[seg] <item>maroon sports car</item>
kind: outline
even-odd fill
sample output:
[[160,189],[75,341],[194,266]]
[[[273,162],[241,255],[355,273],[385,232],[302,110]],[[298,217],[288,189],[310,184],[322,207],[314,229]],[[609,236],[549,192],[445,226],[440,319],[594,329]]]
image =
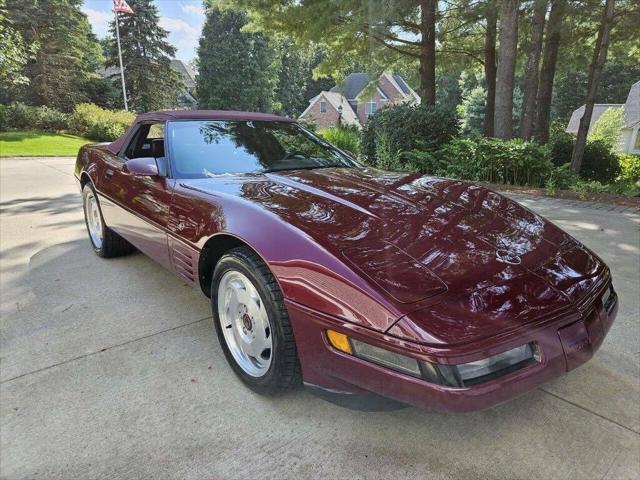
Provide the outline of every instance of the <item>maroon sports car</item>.
[[592,251],[540,216],[487,188],[456,180],[382,171],[359,165],[352,157],[286,118],[267,114],[213,111],[147,113],[139,116],[131,128],[114,143],[83,146],[74,171],[82,191],[87,230],[96,254],[110,258],[138,249],[210,296],[215,326],[225,356],[238,377],[250,388],[264,394],[279,393],[303,383],[335,393],[356,394],[371,392],[405,403],[432,409],[458,411],[486,408],[512,398],[557,377],[588,360],[601,345],[617,312],[617,300],[608,267]]

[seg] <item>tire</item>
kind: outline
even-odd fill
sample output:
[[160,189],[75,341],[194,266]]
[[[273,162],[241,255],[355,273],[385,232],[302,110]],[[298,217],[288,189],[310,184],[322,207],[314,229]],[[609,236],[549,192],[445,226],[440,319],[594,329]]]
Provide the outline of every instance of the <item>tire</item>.
[[[216,265],[213,276],[211,288],[211,301],[215,327],[224,354],[232,369],[245,385],[255,392],[264,395],[276,395],[298,387],[302,382],[302,375],[292,328],[279,285],[267,266],[252,250],[244,247],[238,247],[225,254]],[[258,336],[262,325],[266,328],[266,343],[271,338],[268,368],[264,355],[247,356],[238,345],[241,343],[235,336],[254,333],[254,341]],[[235,298],[235,291],[242,293],[242,298],[252,298],[244,315],[239,315],[232,311],[235,305],[231,297]],[[249,328],[241,334],[238,325]],[[243,302],[237,302],[238,310],[242,310]],[[233,287],[233,281],[244,288]],[[242,320],[251,315],[250,321]],[[245,284],[248,279],[252,286]],[[264,312],[268,318],[264,320]]]
[[119,235],[105,225],[97,195],[92,185],[88,183],[84,185],[82,192],[84,217],[89,238],[94,251],[97,255],[103,258],[111,258],[126,255],[135,251],[135,247]]

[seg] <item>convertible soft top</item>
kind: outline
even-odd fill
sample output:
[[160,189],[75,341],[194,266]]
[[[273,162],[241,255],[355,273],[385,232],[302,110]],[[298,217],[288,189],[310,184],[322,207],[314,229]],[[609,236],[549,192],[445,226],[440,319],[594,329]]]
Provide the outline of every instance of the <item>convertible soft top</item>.
[[253,112],[233,111],[205,110],[178,110],[174,111],[162,111],[145,113],[138,115],[129,129],[119,138],[108,145],[107,149],[112,153],[116,155],[120,152],[126,140],[136,125],[145,122],[162,122],[170,120],[220,120],[243,121],[270,121],[291,122],[295,121],[289,118],[271,114]]

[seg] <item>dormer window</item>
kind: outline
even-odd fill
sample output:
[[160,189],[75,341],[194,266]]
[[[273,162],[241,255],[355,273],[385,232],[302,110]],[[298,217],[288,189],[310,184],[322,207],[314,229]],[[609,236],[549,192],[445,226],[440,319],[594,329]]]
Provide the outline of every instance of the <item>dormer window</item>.
[[326,101],[321,101],[320,104],[320,112],[322,113],[326,113],[327,109]]
[[374,101],[370,101],[366,103],[365,108],[365,112],[367,116],[371,115],[375,113],[377,109],[377,103]]

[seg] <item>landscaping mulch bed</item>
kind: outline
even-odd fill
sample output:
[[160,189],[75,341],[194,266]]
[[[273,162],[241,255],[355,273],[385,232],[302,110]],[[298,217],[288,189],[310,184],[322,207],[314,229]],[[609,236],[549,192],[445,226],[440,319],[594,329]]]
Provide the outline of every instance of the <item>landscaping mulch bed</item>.
[[486,184],[487,187],[497,191],[524,194],[535,196],[543,196],[553,198],[559,198],[571,200],[575,200],[633,207],[640,209],[640,197],[635,197],[606,193],[579,193],[571,191],[557,191],[555,195],[551,196],[542,188],[529,187],[498,184]]

